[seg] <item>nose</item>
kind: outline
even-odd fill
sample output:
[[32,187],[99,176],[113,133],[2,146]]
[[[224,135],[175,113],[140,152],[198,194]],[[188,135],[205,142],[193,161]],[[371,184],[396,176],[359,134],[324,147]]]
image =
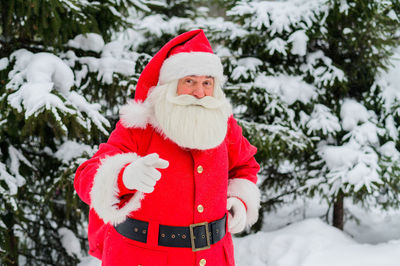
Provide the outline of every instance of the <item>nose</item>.
[[204,97],[205,95],[205,91],[202,85],[200,84],[196,86],[193,91],[192,95],[197,98],[200,99]]

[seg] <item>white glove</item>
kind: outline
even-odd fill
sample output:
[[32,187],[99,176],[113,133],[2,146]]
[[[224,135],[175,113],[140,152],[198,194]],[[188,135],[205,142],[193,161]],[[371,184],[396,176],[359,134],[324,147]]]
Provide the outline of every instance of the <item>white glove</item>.
[[154,168],[159,168],[164,169],[168,167],[169,163],[168,161],[159,158],[158,154],[153,153],[140,158],[129,164],[125,169],[122,178],[124,184],[127,188],[132,190],[135,189],[142,192],[146,193],[150,193],[154,191],[154,187],[157,182],[161,177],[161,173]]
[[246,225],[246,209],[242,201],[235,197],[229,197],[227,200],[227,210],[229,211],[228,216],[228,228],[229,232],[233,234],[238,233],[244,230]]

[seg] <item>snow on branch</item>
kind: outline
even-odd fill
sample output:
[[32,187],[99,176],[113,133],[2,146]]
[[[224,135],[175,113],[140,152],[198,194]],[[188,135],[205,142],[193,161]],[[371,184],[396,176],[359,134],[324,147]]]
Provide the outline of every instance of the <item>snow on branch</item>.
[[62,245],[62,246],[70,256],[74,255],[81,259],[81,248],[79,240],[74,233],[74,232],[69,229],[64,227],[61,227],[57,230],[60,237],[60,241]]
[[332,59],[324,55],[323,51],[317,51],[307,55],[306,61],[307,62],[300,67],[302,71],[307,73],[314,78],[314,84],[319,87],[329,86],[333,85],[335,81],[344,82],[347,80],[343,71],[333,65]]
[[246,38],[244,37],[250,33],[239,25],[231,21],[227,21],[220,17],[213,18],[209,17],[207,18],[196,18],[194,26],[198,28],[202,28],[209,29],[214,34],[209,37],[221,40],[230,40],[239,39]]
[[248,79],[250,76],[250,78],[254,78],[255,74],[256,74],[258,69],[263,63],[260,59],[253,57],[245,57],[247,58],[242,58],[238,59],[235,65],[236,65],[232,72],[231,77],[234,80],[238,80],[243,77],[243,78]]
[[[7,171],[6,166],[6,165],[0,162],[0,180],[4,180],[4,181],[8,187],[9,191],[8,189],[10,195],[14,195],[17,193],[18,189],[18,182],[16,178]],[[0,187],[0,193],[2,194],[6,193],[6,191],[1,185]]]
[[278,37],[277,37],[267,43],[267,49],[269,50],[269,54],[272,55],[276,52],[277,52],[285,56],[287,55],[286,50],[287,42],[282,39]]
[[382,166],[381,153],[394,154],[392,147],[388,143],[382,151],[379,145],[379,136],[384,134],[386,130],[379,128],[375,113],[369,110],[362,104],[352,99],[345,99],[342,104],[340,112],[341,124],[336,125],[349,133],[342,137],[343,145],[332,145],[325,141],[321,141],[318,146],[317,152],[323,162],[320,174],[325,172],[325,176],[318,176],[307,181],[306,187],[319,186],[323,189],[326,185],[325,192],[329,195],[335,195],[341,190],[345,193],[357,192],[364,188],[369,194],[376,190],[379,186],[384,184],[381,165]]
[[262,74],[256,77],[254,83],[255,86],[261,88],[265,88],[268,93],[278,96],[282,101],[290,105],[297,101],[302,101],[300,102],[307,103],[317,97],[316,88],[302,80],[302,77],[298,76],[290,76],[282,74],[277,76],[267,76]]
[[[6,164],[0,163],[0,180],[4,180],[9,189],[9,195],[15,195],[19,187],[23,186],[26,182],[23,176],[19,173],[19,169],[22,162],[29,167],[34,168],[31,164],[21,152],[11,145],[8,146],[8,151],[10,158],[9,170],[8,172]],[[7,193],[0,185],[0,194]]]
[[0,61],[0,71],[1,71],[7,68],[9,63],[9,62],[8,58],[4,57],[5,58],[1,58]]
[[382,70],[378,73],[377,78],[375,82],[372,87],[372,90],[375,91],[379,88],[378,95],[383,100],[383,104],[385,109],[385,112],[389,114],[395,111],[400,112],[398,107],[400,102],[400,77],[399,73],[400,65],[400,47],[397,47],[394,51],[394,53],[390,59],[390,63],[389,67],[386,71]]
[[343,129],[349,131],[353,130],[358,124],[366,122],[372,117],[372,114],[367,110],[365,106],[352,99],[345,99],[341,107],[340,116],[341,116]]
[[321,131],[325,135],[332,135],[341,130],[341,125],[340,125],[338,117],[335,116],[328,107],[322,104],[315,104],[312,112],[305,126],[308,127],[307,134],[311,134],[312,132]]
[[154,35],[160,38],[163,33],[168,33],[173,35],[177,35],[179,30],[183,28],[190,28],[191,25],[193,25],[192,19],[173,16],[174,17],[166,17],[160,14],[154,14],[156,15],[151,15],[140,19],[140,23],[136,23],[140,25],[140,30],[145,30]]
[[304,56],[306,55],[307,45],[309,38],[304,30],[300,30],[296,31],[289,36],[288,41],[288,42],[293,44],[292,45],[291,53],[295,55]]
[[86,153],[90,156],[91,156],[96,152],[95,148],[85,144],[79,143],[75,141],[66,141],[58,148],[57,152],[55,152],[54,156],[65,164],[69,164],[74,160],[78,160],[83,162],[86,158],[79,159],[82,157],[84,153]]
[[327,10],[327,6],[323,4],[327,1],[324,0],[295,0],[291,1],[267,1],[247,2],[243,1],[236,5],[234,8],[227,12],[227,15],[232,17],[237,16],[243,17],[246,14],[245,25],[247,27],[259,30],[264,27],[269,31],[271,36],[275,35],[275,33],[281,34],[285,32],[291,32],[293,27],[304,29],[312,25],[318,18],[316,14],[325,13]]
[[[26,50],[22,49],[15,52],[11,55],[11,60],[15,60],[15,64],[14,68],[10,73],[10,81],[6,87],[13,92],[8,97],[8,103],[19,112],[24,112],[26,120],[32,116],[37,116],[45,110],[50,111],[54,116],[65,132],[68,128],[62,123],[61,115],[76,115],[78,120],[84,127],[88,127],[87,123],[91,120],[103,133],[108,134],[104,126],[108,127],[110,125],[107,119],[99,113],[100,105],[88,103],[84,97],[70,90],[74,83],[74,75],[71,69],[61,59],[54,55],[49,53],[40,53],[34,54]],[[86,113],[88,117],[86,120],[82,113]]]
[[376,190],[378,184],[384,184],[379,174],[380,168],[378,161],[378,154],[369,146],[362,146],[355,142],[350,142],[341,146],[326,145],[319,148],[318,153],[326,163],[328,172],[326,176],[331,187],[329,194],[336,195],[340,189],[347,193],[354,191],[356,192],[365,187],[370,194],[375,188]]
[[71,47],[81,49],[85,51],[88,51],[101,52],[105,44],[103,39],[101,35],[93,33],[88,33],[86,34],[81,34],[77,35],[74,39],[68,41],[67,45]]
[[285,125],[277,123],[268,125],[263,123],[259,123],[247,121],[243,119],[239,119],[240,123],[246,128],[253,129],[257,132],[263,132],[266,134],[262,134],[262,142],[275,143],[279,142],[285,144],[289,150],[303,150],[307,148],[310,144],[310,143],[306,135],[303,134],[301,130],[293,129]]
[[100,58],[90,56],[78,57],[73,51],[69,51],[63,55],[63,59],[72,67],[77,63],[82,65],[82,70],[75,70],[76,79],[75,80],[75,85],[80,88],[81,84],[81,81],[87,76],[88,72],[97,73],[97,80],[104,84],[113,84],[116,73],[128,77],[134,76],[135,72],[135,66],[140,54],[132,51],[128,51],[131,44],[129,41],[123,40],[118,40],[105,44],[101,36],[96,34],[86,35],[79,35],[72,40],[68,42],[69,46],[84,50],[89,50],[101,53]]

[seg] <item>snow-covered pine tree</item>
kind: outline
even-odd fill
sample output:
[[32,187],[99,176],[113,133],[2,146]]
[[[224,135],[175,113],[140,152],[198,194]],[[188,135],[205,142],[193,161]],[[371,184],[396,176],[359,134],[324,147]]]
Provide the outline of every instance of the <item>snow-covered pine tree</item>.
[[201,7],[201,1],[194,0],[182,1],[105,0],[92,2],[63,0],[41,1],[21,1],[0,2],[1,17],[0,36],[0,182],[0,262],[6,265],[75,265],[86,251],[87,206],[80,201],[73,189],[73,178],[76,167],[96,150],[96,145],[105,140],[118,118],[118,108],[134,95],[134,86],[140,73],[153,54],[171,38],[182,32],[199,26],[192,21],[199,14],[204,17],[207,9]]
[[[232,7],[227,13],[229,19],[216,24],[209,24],[209,30],[213,32],[213,40],[221,44],[217,51],[223,58],[228,79],[227,90],[235,106],[235,111],[249,138],[258,148],[257,159],[262,165],[263,213],[272,207],[301,195],[313,196],[317,194],[328,202],[329,206],[334,206],[333,225],[343,229],[343,198],[348,198],[367,206],[398,206],[399,198],[395,196],[399,189],[399,162],[389,157],[398,154],[399,144],[397,131],[399,127],[398,100],[391,100],[386,90],[391,84],[384,84],[379,76],[386,68],[393,48],[399,44],[398,34],[400,5],[398,1],[348,0],[293,0],[289,1],[232,1]],[[253,229],[258,230],[262,224],[261,218]]]
[[208,16],[208,9],[206,6],[209,1],[197,0],[159,0],[157,1],[152,1],[147,4],[151,9],[152,13],[144,12],[140,12],[135,16],[130,15],[130,21],[133,26],[125,32],[127,38],[132,39],[136,39],[136,51],[148,54],[153,55],[168,41],[174,37],[186,31],[201,27],[200,23],[196,23],[196,18]]
[[144,5],[142,0],[102,0],[98,1],[50,0],[45,2],[38,0],[21,1],[17,0],[9,0],[0,2],[1,36],[0,40],[2,53],[6,53],[10,54],[15,48],[32,47],[33,43],[38,46],[42,45],[59,46],[64,44],[69,40],[73,38],[79,33],[96,32],[101,34],[108,41],[113,29],[118,29],[122,26],[128,26],[126,18],[128,8],[132,6],[139,9],[150,10]]
[[108,0],[91,2],[64,0],[40,1],[36,0],[26,1],[0,1],[0,191],[0,265],[76,265],[87,247],[86,236],[87,207],[79,199],[74,191],[73,180],[75,170],[82,161],[93,153],[96,144],[105,139],[112,124],[117,118],[117,103],[125,103],[131,84],[135,84],[136,61],[147,60],[147,56],[133,52],[129,42],[119,41],[109,42],[116,29],[128,25],[128,9],[150,11],[143,1],[120,0],[116,1]]

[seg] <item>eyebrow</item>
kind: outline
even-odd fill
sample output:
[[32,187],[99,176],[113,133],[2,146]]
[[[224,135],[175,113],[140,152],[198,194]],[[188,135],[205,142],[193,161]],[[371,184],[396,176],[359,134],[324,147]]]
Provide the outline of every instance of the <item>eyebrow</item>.
[[[209,75],[207,76],[206,77],[206,78],[213,79],[214,79],[214,77]],[[188,75],[188,77],[196,77],[200,75],[198,75]]]

